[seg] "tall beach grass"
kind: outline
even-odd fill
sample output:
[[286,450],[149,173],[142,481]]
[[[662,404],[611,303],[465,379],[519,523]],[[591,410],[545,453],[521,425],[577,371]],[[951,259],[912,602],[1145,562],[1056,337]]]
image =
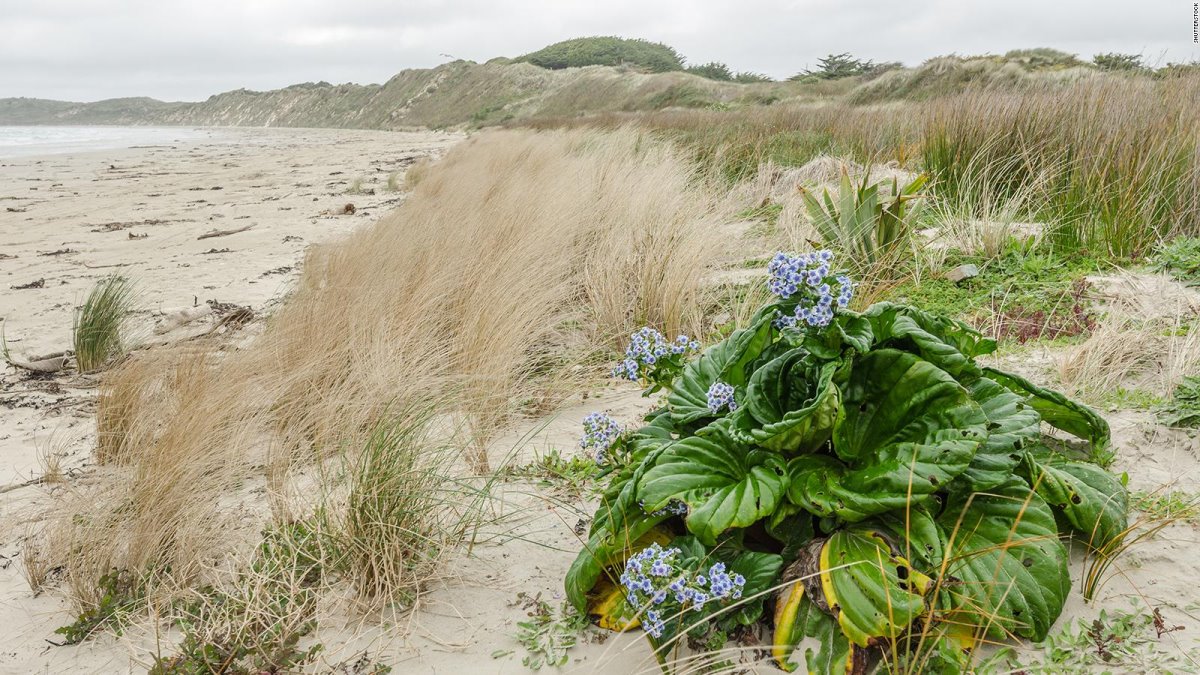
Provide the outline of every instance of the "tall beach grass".
[[788,103],[731,110],[674,110],[642,114],[610,114],[571,119],[534,120],[532,126],[596,126],[607,129],[632,124],[658,132],[689,147],[698,163],[715,166],[732,182],[753,178],[763,165],[799,166],[822,154],[849,156],[862,163],[889,163],[931,174],[934,194],[956,204],[991,205],[1019,199],[1032,217],[1048,224],[1047,240],[1052,246],[1123,257],[1143,256],[1159,240],[1182,234],[1200,234],[1200,112],[1194,104],[1200,94],[1200,76],[1163,78],[1095,75],[1084,78],[1037,78],[1017,87],[995,84],[951,88],[947,94],[920,100],[858,106],[843,99],[816,103]]
[[101,601],[100,578],[114,569],[130,570],[155,580],[146,598],[162,607],[212,578],[214,570],[247,553],[263,529],[322,517],[331,540],[329,564],[366,599],[409,597],[469,535],[481,506],[452,518],[435,515],[438,496],[486,493],[485,472],[508,452],[491,451],[491,438],[526,411],[545,412],[581,382],[606,376],[607,353],[623,346],[619,337],[646,323],[665,331],[698,334],[704,328],[704,273],[720,254],[726,201],[684,154],[640,131],[614,133],[502,131],[477,135],[425,169],[399,210],[339,241],[310,249],[300,282],[258,338],[239,350],[202,340],[138,355],[104,377],[98,404],[99,443],[96,476],[57,498],[41,549],[47,562],[62,566],[69,597],[83,610]]
[[135,293],[132,281],[118,275],[112,275],[101,280],[93,287],[82,306],[76,312],[73,327],[73,345],[80,372],[92,372],[101,368],[113,359],[121,355],[128,346],[123,333],[127,317],[134,305]]

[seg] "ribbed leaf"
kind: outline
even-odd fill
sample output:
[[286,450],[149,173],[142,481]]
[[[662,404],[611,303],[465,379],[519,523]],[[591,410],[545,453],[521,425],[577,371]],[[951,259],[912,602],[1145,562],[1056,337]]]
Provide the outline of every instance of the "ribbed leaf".
[[992,353],[996,347],[995,341],[981,336],[979,332],[962,322],[934,315],[912,307],[883,302],[872,305],[862,315],[871,323],[876,347],[893,347],[918,354],[956,377],[971,376],[979,372],[972,359],[981,355]]
[[913,621],[925,613],[927,609],[925,598],[932,586],[932,579],[914,568],[880,532],[863,528],[836,531],[823,541],[815,540],[801,557],[803,571],[807,572],[803,565],[814,565],[818,575],[816,582],[806,582],[808,592],[818,605],[829,610],[850,642],[860,647],[881,645],[905,633]]
[[1110,430],[1106,421],[1090,408],[1071,400],[1060,393],[1038,387],[1027,380],[1016,375],[989,368],[984,368],[986,376],[1021,396],[1038,412],[1043,420],[1052,426],[1091,443],[1094,458],[1101,458],[1110,443]]
[[1103,550],[1112,541],[1122,536],[1127,527],[1128,493],[1118,478],[1106,470],[1093,464],[1068,460],[1060,456],[1040,452],[1037,458],[1031,453],[1026,456],[1024,466],[1027,477],[1038,493],[1054,509],[1060,513],[1080,535],[1080,539],[1094,549]]
[[1059,539],[1054,517],[1049,506],[1019,478],[985,493],[979,493],[950,502],[938,518],[946,559],[939,605],[946,613],[945,621],[975,628],[976,637],[1004,638],[1008,633],[1040,642],[1060,614],[1070,586],[1066,549]]
[[875,351],[856,361],[843,395],[843,416],[839,418],[833,434],[833,450],[847,462],[825,455],[801,456],[789,462],[789,499],[819,516],[833,516],[846,521],[856,521],[902,507],[909,503],[920,503],[965,471],[986,435],[986,419],[980,407],[950,375],[911,353],[888,349]]
[[709,435],[686,438],[671,445],[640,481],[638,492],[648,511],[660,509],[673,499],[686,503],[690,509],[686,522],[689,530],[705,545],[713,545],[718,535],[732,528],[746,527],[771,514],[782,497],[786,486],[785,466],[780,456],[772,452],[748,448],[731,440],[724,432]]
[[[867,672],[869,665],[868,652],[852,645],[839,628],[835,620],[821,609],[807,596],[803,582],[796,581],[780,590],[776,597],[772,654],[778,666],[786,672],[793,672],[802,664],[798,662],[796,652],[803,648],[804,664],[808,673],[858,674]],[[806,647],[806,642],[816,644]]]
[[714,382],[720,380],[735,387],[743,387],[747,381],[746,367],[757,358],[770,343],[773,338],[771,316],[764,313],[750,327],[736,331],[726,339],[709,347],[696,359],[688,363],[673,383],[668,398],[668,405],[674,425],[681,426],[716,417],[709,409],[707,403],[708,390]]
[[959,479],[968,491],[981,491],[1005,482],[1011,477],[1013,470],[1022,460],[1024,447],[1039,440],[1041,436],[1041,419],[1039,414],[1021,397],[990,379],[981,377],[970,384],[969,389],[974,400],[979,403],[987,419],[987,439],[979,448],[967,469]]

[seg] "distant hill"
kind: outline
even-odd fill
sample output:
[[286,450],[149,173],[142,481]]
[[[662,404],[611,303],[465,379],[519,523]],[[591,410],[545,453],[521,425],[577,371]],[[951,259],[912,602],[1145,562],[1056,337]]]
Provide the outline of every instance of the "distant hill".
[[74,103],[42,99],[22,98],[12,98],[0,99],[0,124],[23,125],[54,124],[114,124],[127,125],[146,124],[148,119],[190,104],[182,103],[168,103],[145,97],[111,99],[90,103]]
[[91,103],[75,103],[22,98],[0,99],[0,124],[83,124],[335,127],[386,129],[428,127],[481,126],[537,116],[559,116],[601,112],[648,110],[669,107],[717,107],[739,103],[772,101],[796,95],[805,88],[794,83],[764,82],[748,84],[715,81],[682,72],[649,73],[626,67],[593,66],[552,70],[525,63],[499,59],[483,64],[459,60],[430,69],[406,69],[381,85],[306,83],[264,92],[241,89],[215,95],[204,101],[192,103],[168,103],[146,98],[113,99]]
[[[774,82],[748,72],[735,74],[720,62],[689,67],[671,46],[608,36],[564,41],[514,59],[498,58],[482,64],[459,60],[430,69],[406,69],[381,85],[306,83],[269,91],[238,90],[217,94],[202,102],[164,102],[146,98],[127,98],[81,103],[22,98],[0,99],[0,125],[81,124],[326,127],[374,129],[480,127],[515,120],[651,110],[673,107],[712,108],[769,104],[781,101],[841,98],[851,103],[868,104],[942,96],[974,87],[1028,88],[1055,85],[1105,73],[1094,65],[1079,61],[1074,55],[1050,49],[1017,50],[1001,56],[937,57],[913,69],[891,64],[856,75],[832,78],[810,73],[787,82]],[[1151,75],[1139,66],[1128,75]],[[1108,59],[1136,57],[1105,55]]]

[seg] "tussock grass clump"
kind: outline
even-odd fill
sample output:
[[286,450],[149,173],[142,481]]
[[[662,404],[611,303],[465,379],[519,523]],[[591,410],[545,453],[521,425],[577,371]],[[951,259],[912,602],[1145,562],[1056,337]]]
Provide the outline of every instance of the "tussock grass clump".
[[149,357],[127,359],[104,375],[100,380],[96,406],[96,429],[97,435],[95,457],[99,463],[118,462],[127,457],[141,444],[149,440],[148,434],[155,422],[148,419],[149,408],[153,403],[153,390],[148,390],[147,384],[155,381],[155,369],[164,365],[161,359]]
[[[112,371],[102,384],[99,452],[105,463],[93,479],[60,496],[48,523],[46,558],[61,566],[71,600],[81,609],[98,606],[97,579],[115,568],[161,579],[147,592],[147,603],[165,607],[210,578],[233,550],[259,540],[270,511],[282,524],[326,513],[331,568],[354,582],[364,599],[409,597],[459,543],[470,519],[467,482],[491,464],[487,441],[534,400],[552,407],[572,383],[604,373],[574,366],[621,345],[612,337],[648,323],[667,331],[700,334],[704,271],[720,250],[726,206],[681,152],[632,130],[614,133],[501,131],[477,135],[431,166],[397,211],[339,241],[311,249],[298,285],[261,336],[242,350],[223,350],[202,341],[152,353]],[[435,503],[458,504],[449,514],[426,513]],[[437,404],[436,417],[405,412],[423,409]]]
[[345,458],[349,493],[341,506],[323,509],[338,570],[351,579],[363,600],[410,605],[420,591],[441,573],[446,555],[455,551],[461,542],[470,540],[486,522],[490,504],[489,481],[473,481],[455,473],[462,464],[460,451],[438,438],[438,431],[431,427],[432,409],[399,412],[380,421],[360,449]]
[[135,297],[133,284],[125,277],[114,275],[103,279],[92,289],[83,305],[76,313],[73,328],[73,345],[80,372],[94,372],[123,353],[127,346],[122,335],[128,314],[132,310]]

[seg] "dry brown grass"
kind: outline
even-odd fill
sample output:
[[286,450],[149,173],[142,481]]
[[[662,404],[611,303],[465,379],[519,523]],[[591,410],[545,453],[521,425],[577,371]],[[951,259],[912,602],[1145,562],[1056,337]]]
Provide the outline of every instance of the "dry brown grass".
[[1159,396],[1169,396],[1185,375],[1192,373],[1200,362],[1200,331],[1190,326],[1193,314],[1177,308],[1174,313],[1163,315],[1139,313],[1135,304],[1126,304],[1112,308],[1085,342],[1068,350],[1058,361],[1058,378],[1078,396],[1097,403],[1121,390],[1140,390]]
[[[286,521],[309,513],[321,496],[354,492],[344,472],[320,468],[363,444],[392,410],[440,402],[434,428],[447,434],[439,443],[470,449],[469,462],[477,471],[487,468],[486,441],[529,401],[581,376],[571,367],[645,322],[664,330],[700,331],[701,275],[717,249],[722,210],[702,175],[677,152],[636,132],[504,132],[482,134],[458,146],[423,176],[398,211],[340,241],[311,249],[297,288],[259,337],[243,350],[223,351],[204,341],[131,360],[104,380],[98,423],[101,467],[63,495],[51,518],[46,554],[63,569],[71,597],[81,608],[96,604],[98,577],[115,568],[160,576],[152,594],[161,599],[200,579],[232,551],[256,540],[270,513]],[[377,595],[406,580],[374,574],[361,587]],[[385,539],[359,536],[367,557],[395,553]],[[350,509],[346,500],[332,499],[321,507]]]

